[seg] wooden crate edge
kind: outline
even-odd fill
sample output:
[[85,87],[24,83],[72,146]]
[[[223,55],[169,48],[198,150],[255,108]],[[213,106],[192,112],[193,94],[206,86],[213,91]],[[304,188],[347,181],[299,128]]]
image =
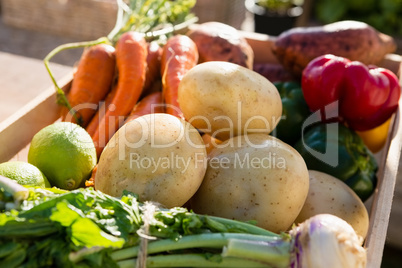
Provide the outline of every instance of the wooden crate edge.
[[[34,99],[23,107],[16,113],[4,121],[0,123],[0,142],[3,146],[3,148],[0,152],[0,162],[8,161],[11,159],[30,142],[33,136],[42,128],[57,120],[59,116],[59,107],[56,102],[56,95],[54,87],[50,87],[44,91]],[[72,78],[72,73],[67,75],[62,79],[60,80],[63,88],[67,88]]]
[[367,255],[368,259],[367,268],[376,268],[381,267],[382,259],[389,223],[397,176],[400,163],[402,148],[402,129],[401,120],[402,98],[399,101],[399,107],[393,119],[393,123],[390,128],[388,138],[384,149],[386,150],[380,163],[380,169],[378,173],[379,183],[373,197],[373,202],[370,211],[370,221],[368,235],[365,242],[365,246],[367,249]]

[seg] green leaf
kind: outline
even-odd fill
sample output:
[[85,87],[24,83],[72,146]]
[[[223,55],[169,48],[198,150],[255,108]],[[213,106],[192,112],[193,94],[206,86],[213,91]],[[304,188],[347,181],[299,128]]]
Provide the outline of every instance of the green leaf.
[[65,201],[56,204],[56,206],[55,211],[54,209],[50,218],[53,221],[59,222],[62,226],[68,227],[69,226],[81,216],[79,214],[68,207],[68,203]]
[[91,247],[99,246],[100,247],[112,247],[121,248],[124,244],[125,240],[108,234],[101,230],[94,222],[87,218],[79,218],[72,224],[71,229],[71,238],[72,242],[76,245],[82,245],[90,248]]
[[77,246],[82,246],[90,248],[95,246],[108,247],[122,247],[124,243],[124,239],[116,237],[106,233],[99,228],[99,226],[90,219],[84,217],[84,215],[80,215],[79,210],[75,209],[65,201],[57,204],[50,218],[53,221],[59,222],[63,226],[68,227],[70,230],[71,241]]

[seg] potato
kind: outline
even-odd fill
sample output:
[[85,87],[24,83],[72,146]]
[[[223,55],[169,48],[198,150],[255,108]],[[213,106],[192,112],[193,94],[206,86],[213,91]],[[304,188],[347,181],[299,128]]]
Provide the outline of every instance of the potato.
[[380,63],[386,54],[396,51],[397,46],[393,37],[387,35],[379,32],[368,24],[356,21],[341,21],[321,26],[296,27],[282,33],[276,40],[272,49],[278,60],[289,71],[297,77],[301,76],[303,70],[312,59],[325,54],[332,54],[350,59],[351,60],[359,61],[367,65]]
[[302,222],[315,215],[321,214],[325,213],[335,215],[349,223],[354,229],[357,234],[365,238],[367,234],[369,225],[369,218],[367,210],[360,198],[342,181],[328,174],[319,171],[309,170],[310,184],[308,196],[302,209],[295,222],[298,223]]
[[206,175],[198,191],[190,200],[191,208],[196,212],[244,221],[255,220],[257,225],[273,232],[287,231],[298,215],[307,196],[309,184],[308,170],[303,159],[296,150],[274,137],[266,134],[250,134],[246,136],[239,136],[226,140],[210,152]]
[[184,205],[198,189],[206,171],[206,151],[204,143],[198,131],[188,123],[168,114],[150,114],[138,118],[122,126],[111,139],[102,153],[99,161],[95,178],[95,188],[107,194],[120,197],[124,189],[139,195],[141,201],[156,201],[168,208]]
[[247,68],[252,69],[254,56],[253,50],[244,37],[242,37],[237,29],[229,25],[219,22],[211,21],[193,26],[187,34],[195,43],[197,46],[199,54],[199,62],[214,61],[225,61],[235,63]]
[[279,121],[282,114],[282,104],[280,96],[275,86],[268,80],[259,74],[244,67],[232,63],[217,61],[208,62],[202,63],[194,67],[184,75],[179,85],[178,94],[178,101],[181,109],[186,119],[195,127],[217,139],[224,140],[237,135],[241,135],[247,133],[269,133],[275,128]]

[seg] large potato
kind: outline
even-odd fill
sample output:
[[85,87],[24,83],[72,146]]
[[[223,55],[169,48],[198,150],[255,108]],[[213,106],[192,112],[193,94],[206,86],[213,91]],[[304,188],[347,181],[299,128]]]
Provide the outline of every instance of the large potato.
[[307,196],[309,184],[308,170],[303,159],[296,150],[274,137],[264,134],[250,134],[246,136],[239,136],[226,140],[210,152],[206,175],[199,189],[190,201],[191,207],[195,212],[246,221],[251,220],[256,220],[258,226],[262,227],[274,232],[286,231],[292,224],[301,210]]
[[366,237],[369,225],[369,218],[367,210],[363,203],[353,190],[342,181],[328,174],[319,171],[309,170],[310,184],[308,196],[302,209],[295,222],[298,223],[302,222],[315,215],[322,214],[331,214],[343,219],[347,222],[354,228],[356,233],[364,238]]
[[179,85],[178,94],[178,101],[185,118],[197,128],[221,140],[224,140],[230,137],[247,133],[270,133],[276,126],[279,121],[282,114],[282,104],[280,96],[276,88],[269,80],[257,73],[251,70],[233,63],[217,61],[208,62],[202,63],[194,67],[184,75]]
[[139,195],[141,201],[149,200],[158,202],[168,208],[184,205],[198,189],[206,171],[206,151],[204,143],[198,131],[188,123],[168,114],[150,114],[138,118],[122,126],[111,139],[101,154],[95,178],[95,189],[114,196],[121,196],[123,190],[128,190]]

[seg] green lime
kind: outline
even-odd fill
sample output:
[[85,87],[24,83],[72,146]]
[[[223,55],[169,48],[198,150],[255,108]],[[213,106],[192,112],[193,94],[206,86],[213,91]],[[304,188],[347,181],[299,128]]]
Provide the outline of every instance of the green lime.
[[33,138],[31,142],[28,154],[28,162],[36,166],[45,174],[52,186],[67,190],[75,189],[81,186],[90,176],[93,169],[97,162],[96,150],[92,139],[85,129],[76,124],[68,122],[57,122],[40,130]]
[[44,174],[35,166],[26,162],[18,161],[12,161],[8,162],[0,163],[0,175],[11,179],[22,185],[36,186],[43,187],[51,187],[50,183]]

